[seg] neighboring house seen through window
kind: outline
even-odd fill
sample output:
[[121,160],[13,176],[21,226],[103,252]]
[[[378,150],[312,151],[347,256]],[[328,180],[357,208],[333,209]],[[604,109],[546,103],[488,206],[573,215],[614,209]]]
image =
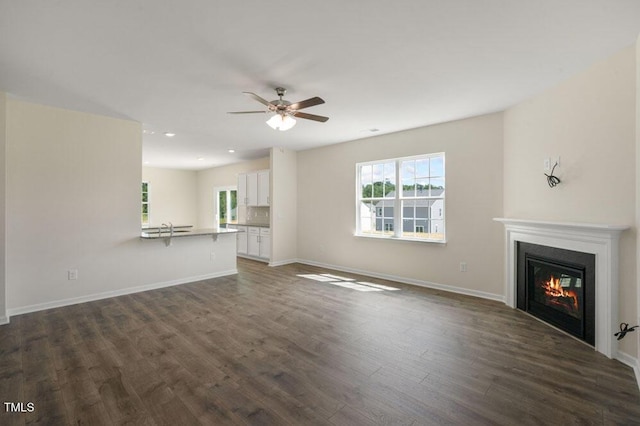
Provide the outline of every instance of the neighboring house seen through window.
[[357,215],[356,234],[360,236],[385,237],[403,239],[445,242],[445,221],[444,210],[445,188],[445,153],[437,153],[357,164]]

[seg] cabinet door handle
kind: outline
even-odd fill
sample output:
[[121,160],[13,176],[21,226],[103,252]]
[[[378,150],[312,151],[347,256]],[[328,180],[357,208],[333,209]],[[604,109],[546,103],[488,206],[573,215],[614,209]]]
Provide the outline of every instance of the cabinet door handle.
[[267,204],[270,204],[270,196],[267,196]]

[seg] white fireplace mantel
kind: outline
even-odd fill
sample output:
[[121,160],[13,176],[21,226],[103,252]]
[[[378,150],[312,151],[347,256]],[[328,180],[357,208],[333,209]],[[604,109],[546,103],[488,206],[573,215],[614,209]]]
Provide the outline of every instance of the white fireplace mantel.
[[494,220],[503,223],[505,227],[505,266],[506,274],[504,296],[506,305],[516,308],[517,263],[516,242],[520,241],[535,244],[594,254],[595,258],[596,291],[595,322],[595,349],[610,358],[617,357],[617,342],[613,335],[618,329],[618,249],[620,233],[630,227],[617,225],[572,223],[505,218],[494,218]]

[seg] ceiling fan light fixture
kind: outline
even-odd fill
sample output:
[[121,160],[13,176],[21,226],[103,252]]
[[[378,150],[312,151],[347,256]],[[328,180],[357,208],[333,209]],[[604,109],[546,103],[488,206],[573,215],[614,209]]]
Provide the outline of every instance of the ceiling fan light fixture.
[[266,122],[272,129],[276,130],[285,131],[290,129],[295,126],[296,120],[292,116],[285,114],[276,113]]
[[230,111],[229,114],[241,114],[274,113],[266,123],[274,130],[286,131],[295,126],[297,118],[325,123],[329,117],[306,113],[299,110],[326,103],[319,97],[313,97],[296,103],[292,103],[282,98],[287,91],[283,88],[279,87],[275,89],[279,99],[270,102],[263,98],[252,92],[242,92],[267,107],[266,112],[264,109],[259,111]]

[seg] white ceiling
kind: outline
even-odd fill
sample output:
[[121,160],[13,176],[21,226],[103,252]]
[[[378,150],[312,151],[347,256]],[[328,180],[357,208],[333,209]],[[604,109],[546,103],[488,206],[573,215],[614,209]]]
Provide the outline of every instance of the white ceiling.
[[[640,31],[640,0],[491,0],[317,1],[247,0],[225,1],[197,0],[0,0],[0,89],[15,97],[61,107],[135,120],[156,134],[143,136],[143,158],[150,166],[198,169],[264,156],[272,145],[299,150],[423,126],[505,109],[634,43]],[[304,111],[331,117],[327,123],[302,120],[288,132],[272,131],[265,123],[266,115],[227,115],[226,111],[259,110],[262,106],[241,92],[249,90],[269,100],[275,99],[275,86],[288,88],[286,99],[293,102],[319,95],[326,103]],[[178,133],[173,139],[163,136],[166,131]]]

